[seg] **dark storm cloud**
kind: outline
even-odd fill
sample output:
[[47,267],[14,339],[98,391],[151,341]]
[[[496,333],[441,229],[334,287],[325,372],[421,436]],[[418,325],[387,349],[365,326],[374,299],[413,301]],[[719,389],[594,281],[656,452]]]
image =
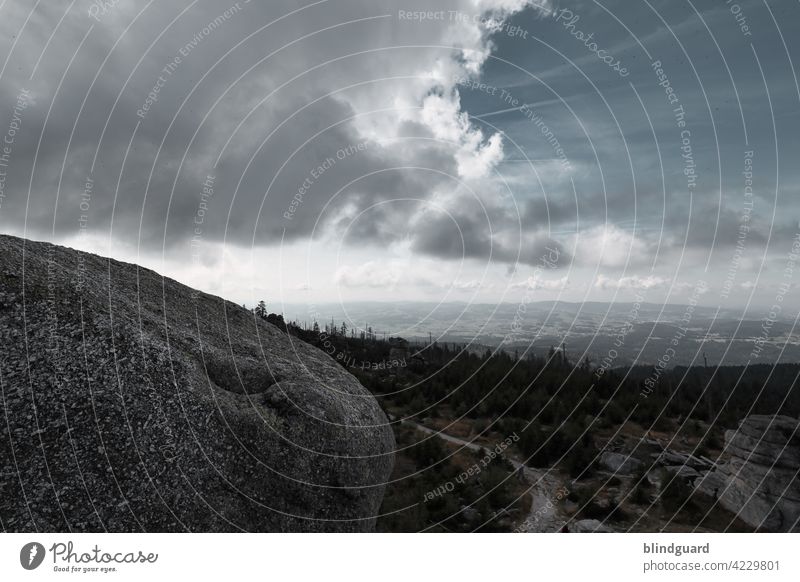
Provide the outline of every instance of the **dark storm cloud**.
[[[310,236],[387,200],[414,197],[424,200],[458,173],[454,155],[470,136],[463,127],[442,137],[402,109],[417,110],[432,82],[419,78],[439,60],[458,71],[458,50],[415,48],[444,43],[447,27],[399,21],[396,2],[320,2],[301,10],[293,1],[261,3],[242,1],[228,4],[207,1],[146,5],[124,1],[88,15],[92,3],[79,3],[65,15],[66,7],[45,2],[34,9],[23,2],[7,2],[3,8],[4,49],[11,55],[2,79],[2,101],[8,111],[23,86],[31,90],[35,102],[25,113],[5,188],[0,220],[4,229],[58,239],[74,236],[83,219],[93,234],[113,236],[151,248],[187,243],[199,230],[205,240],[226,240],[239,244],[274,244]],[[384,243],[391,242],[380,227],[364,230],[364,221],[357,221],[363,236]],[[483,50],[481,34],[458,45]],[[444,2],[442,8],[463,9],[467,4],[455,0]],[[398,125],[395,134],[380,129],[388,123]],[[483,1],[481,11],[504,3]],[[415,0],[403,7],[410,10],[425,4]],[[409,47],[384,50],[393,43]]]
[[433,212],[423,217],[414,227],[414,250],[423,253],[458,260],[462,258],[476,259],[483,262],[494,261],[535,266],[541,265],[544,257],[554,257],[553,250],[557,251],[558,261],[549,261],[556,266],[563,266],[569,264],[570,258],[562,245],[542,232],[530,230],[509,238],[492,235],[492,216],[478,214],[474,209],[465,208],[463,212],[446,214]]
[[[440,23],[412,23],[399,20],[396,1],[323,2],[300,10],[294,1],[229,3],[185,1],[147,5],[123,0],[93,20],[88,13],[91,2],[77,2],[72,11],[56,3],[5,2],[2,11],[0,46],[9,59],[0,79],[0,133],[9,125],[20,90],[29,88],[32,97],[13,148],[0,206],[0,226],[7,231],[64,240],[76,234],[85,216],[91,233],[116,237],[151,249],[187,244],[199,229],[204,240],[269,245],[316,236],[344,236],[348,245],[385,247],[406,240],[418,252],[448,259],[469,258],[535,265],[547,246],[556,245],[570,261],[571,234],[605,224],[615,226],[613,241],[625,241],[620,232],[636,233],[641,266],[655,247],[665,261],[685,247],[715,254],[736,245],[744,209],[744,152],[753,151],[754,203],[748,243],[765,245],[771,229],[790,232],[798,220],[798,92],[788,57],[800,62],[788,24],[800,17],[800,8],[788,3],[768,7],[756,0],[737,2],[751,27],[747,37],[724,2],[697,8],[664,0],[647,3],[559,2],[579,18],[572,28],[529,9],[514,14],[508,23],[529,34],[508,34],[508,26],[492,36],[493,55],[483,64],[482,87],[458,86],[459,103],[445,79],[466,75],[469,59],[490,48],[475,30],[450,31]],[[483,163],[463,154],[479,152],[495,131],[503,131],[503,153],[485,165],[492,178],[465,185],[463,173]],[[571,33],[579,28],[631,72],[623,78]],[[689,187],[681,130],[690,130],[691,161],[697,185]],[[651,64],[659,60],[679,101],[671,103]],[[441,97],[441,108],[419,113],[429,96]],[[440,9],[465,9],[475,3],[446,0]],[[468,48],[464,53],[424,46],[450,43]],[[519,8],[524,3],[493,0],[480,5]],[[677,127],[676,106],[684,107],[686,128]],[[461,110],[481,117],[464,124]],[[426,2],[415,0],[403,8],[427,8]],[[476,142],[469,135],[477,127],[484,133]],[[787,41],[787,56],[776,22]]]

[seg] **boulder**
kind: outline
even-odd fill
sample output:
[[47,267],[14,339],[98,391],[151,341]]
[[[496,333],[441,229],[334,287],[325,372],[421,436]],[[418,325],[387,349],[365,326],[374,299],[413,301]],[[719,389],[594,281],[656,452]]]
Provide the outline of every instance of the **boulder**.
[[473,507],[469,506],[461,506],[462,513],[464,520],[470,523],[478,522],[482,519],[481,515],[479,511]]
[[632,474],[643,464],[637,459],[624,454],[607,451],[600,456],[600,463],[613,472],[628,475]]
[[713,463],[690,454],[686,454],[670,450],[664,450],[664,451],[654,456],[657,462],[666,466],[674,466],[681,465],[696,469],[710,469]]
[[708,473],[696,483],[697,490],[710,496],[749,525],[760,530],[777,532],[800,531],[800,454],[800,421],[782,416],[753,415],[743,420],[737,430],[726,431],[725,437],[728,462],[717,466],[716,470]]
[[287,334],[238,305],[189,288],[141,267],[52,245],[0,235],[0,379],[2,386],[0,437],[0,520],[6,531],[108,532],[363,531],[372,530],[393,463],[394,439],[387,420],[374,398],[348,373],[323,352]]
[[726,446],[732,455],[739,458],[747,458],[751,461],[760,464],[791,469],[800,466],[800,437],[797,433],[797,420],[782,416],[772,417],[760,415],[753,415],[740,425],[739,430],[726,431]]
[[613,530],[606,526],[596,519],[586,519],[572,522],[567,526],[570,533],[613,533]]
[[664,474],[662,469],[658,468],[648,471],[646,476],[647,482],[651,485],[659,489],[661,488],[664,480]]
[[667,466],[663,469],[672,476],[676,476],[679,478],[687,480],[694,480],[702,475],[696,470],[688,466],[684,465],[680,465],[676,466]]

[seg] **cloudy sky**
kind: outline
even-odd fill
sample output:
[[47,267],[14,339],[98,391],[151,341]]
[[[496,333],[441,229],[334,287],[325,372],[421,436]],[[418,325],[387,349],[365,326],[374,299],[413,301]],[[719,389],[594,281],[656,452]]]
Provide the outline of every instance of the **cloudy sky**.
[[294,303],[368,300],[481,301],[560,300],[627,300],[643,293],[648,301],[736,306],[798,303],[792,252],[799,231],[798,148],[800,89],[793,64],[800,63],[800,6],[791,2],[592,1],[460,0],[270,0],[36,1],[0,1],[0,205],[0,231],[80,248],[143,264],[193,286],[248,304],[260,298]]

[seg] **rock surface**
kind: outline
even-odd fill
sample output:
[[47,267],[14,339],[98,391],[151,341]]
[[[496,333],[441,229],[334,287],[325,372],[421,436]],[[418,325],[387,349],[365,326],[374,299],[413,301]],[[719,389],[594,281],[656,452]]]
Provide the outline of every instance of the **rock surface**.
[[625,475],[633,474],[642,464],[639,460],[629,455],[613,452],[604,452],[600,458],[600,463],[607,468],[615,473],[619,473]]
[[701,476],[701,473],[694,469],[686,465],[679,465],[675,466],[667,466],[664,468],[667,473],[672,476],[691,481]]
[[738,430],[730,430],[725,433],[726,450],[730,457],[728,462],[709,473],[697,484],[698,490],[718,500],[721,505],[750,525],[761,530],[779,532],[800,531],[800,421],[784,416],[752,415],[741,422]]
[[323,352],[286,334],[239,306],[189,288],[144,268],[52,245],[0,235],[0,469],[0,523],[6,531],[358,531],[372,530],[393,462],[394,440],[387,420],[374,398],[352,377]]
[[586,519],[569,523],[568,529],[570,533],[614,533],[611,529],[596,519]]
[[706,469],[710,468],[709,463],[699,458],[689,454],[684,454],[669,450],[665,450],[658,455],[657,461],[661,464],[667,466],[683,466],[694,469]]

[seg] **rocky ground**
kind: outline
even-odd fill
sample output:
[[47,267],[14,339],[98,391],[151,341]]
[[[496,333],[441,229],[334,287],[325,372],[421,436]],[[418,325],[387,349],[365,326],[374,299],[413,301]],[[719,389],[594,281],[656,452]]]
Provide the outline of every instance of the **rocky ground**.
[[372,529],[393,461],[394,439],[379,405],[359,382],[319,350],[290,337],[238,305],[193,290],[143,268],[47,244],[0,235],[0,463],[0,524],[5,531],[356,531]]
[[[595,523],[597,531],[691,531],[710,532],[733,531],[798,531],[800,519],[800,434],[798,420],[784,416],[752,415],[742,421],[737,429],[725,431],[723,444],[706,455],[698,453],[697,442],[665,434],[657,435],[638,434],[628,426],[606,443],[599,457],[600,470],[582,483],[572,483],[570,487],[592,491],[590,503],[597,514],[617,507]],[[568,499],[565,505],[569,514],[575,509]],[[572,520],[586,508],[585,504],[573,514]]]
[[725,434],[725,449],[727,461],[719,464],[715,471],[710,472],[696,482],[698,490],[718,500],[719,504],[737,515],[743,521],[760,530],[776,532],[800,532],[800,421],[784,416],[753,415],[743,420],[737,430],[728,430]]

